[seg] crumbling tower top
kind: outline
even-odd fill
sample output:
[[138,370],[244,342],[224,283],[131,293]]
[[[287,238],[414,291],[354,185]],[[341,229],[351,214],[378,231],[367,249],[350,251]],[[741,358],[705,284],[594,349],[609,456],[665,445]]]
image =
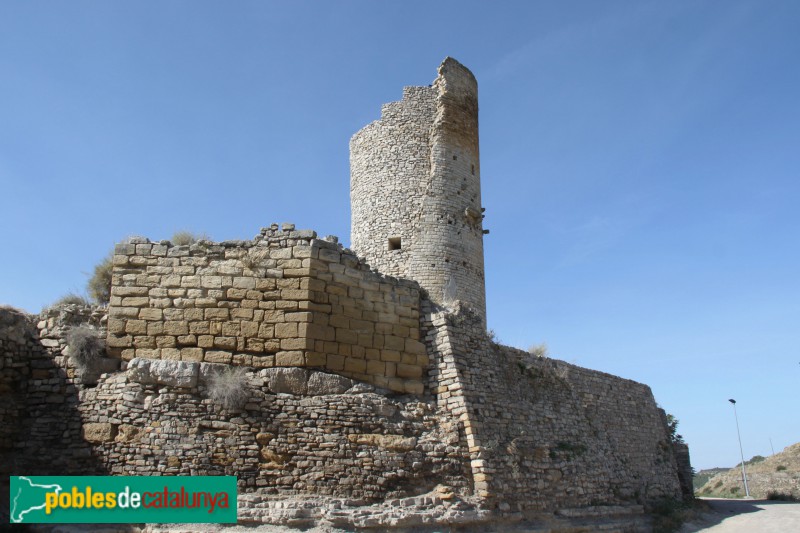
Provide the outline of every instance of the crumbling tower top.
[[436,303],[448,304],[460,301],[475,310],[485,323],[485,296],[482,212],[480,186],[477,83],[473,74],[456,60],[448,57],[440,64],[435,82],[429,87],[404,87],[402,100],[383,105],[380,119],[368,125],[353,136],[350,144],[351,166],[351,240],[353,249],[381,272],[418,281]]

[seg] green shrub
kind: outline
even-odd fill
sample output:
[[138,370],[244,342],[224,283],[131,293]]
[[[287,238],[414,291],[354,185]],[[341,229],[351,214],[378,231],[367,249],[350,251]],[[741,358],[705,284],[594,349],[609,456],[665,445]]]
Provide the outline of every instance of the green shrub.
[[648,510],[653,517],[653,529],[654,533],[671,533],[677,531],[681,527],[683,523],[692,518],[694,514],[693,504],[670,498],[666,498],[652,504]]
[[90,296],[96,303],[103,305],[109,304],[112,281],[113,254],[110,254],[94,267],[94,271],[87,284],[87,289]]
[[778,472],[787,470],[787,467],[784,465],[779,465],[776,467],[776,471]]
[[103,342],[98,331],[92,328],[85,326],[78,326],[70,329],[66,336],[66,341],[69,348],[69,356],[76,366],[82,370],[91,369],[94,363],[103,356],[105,351]]
[[555,447],[550,450],[549,455],[551,459],[556,460],[560,458],[570,461],[583,454],[589,449],[582,443],[577,444],[561,441]]
[[246,368],[242,367],[228,367],[218,373],[213,375],[209,383],[208,390],[209,396],[213,402],[227,409],[233,410],[242,408],[249,398],[250,394],[246,373]]
[[671,414],[666,414],[667,421],[667,425],[668,435],[670,442],[679,444],[683,444],[684,442],[682,435],[677,434],[677,429],[679,424],[679,420],[675,416]]
[[791,493],[784,493],[776,491],[769,491],[767,494],[767,500],[795,502],[799,500]]

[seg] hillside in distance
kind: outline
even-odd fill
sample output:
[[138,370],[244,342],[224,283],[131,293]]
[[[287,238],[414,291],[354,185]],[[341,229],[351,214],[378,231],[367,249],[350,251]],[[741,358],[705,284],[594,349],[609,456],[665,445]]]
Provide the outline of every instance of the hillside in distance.
[[[781,452],[767,458],[756,457],[745,463],[748,485],[751,496],[757,499],[788,497],[800,499],[800,443],[796,443],[787,447]],[[745,491],[742,476],[741,465],[736,466],[713,475],[701,486],[696,488],[696,495],[702,497],[741,498],[745,496]],[[711,469],[697,473],[696,479],[700,479],[700,473],[718,469]]]
[[698,488],[703,487],[707,482],[710,479],[714,476],[728,471],[731,467],[715,467],[717,468],[712,468],[700,470],[695,473],[693,477],[693,483],[696,493]]

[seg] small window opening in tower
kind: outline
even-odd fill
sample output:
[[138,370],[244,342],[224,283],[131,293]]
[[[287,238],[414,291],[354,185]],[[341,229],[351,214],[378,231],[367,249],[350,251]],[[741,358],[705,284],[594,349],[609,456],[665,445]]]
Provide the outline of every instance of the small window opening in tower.
[[400,250],[402,246],[401,243],[401,237],[390,237],[388,240],[388,249],[389,251]]
[[457,160],[457,155],[453,155],[453,160]]
[[475,164],[471,165],[471,171],[472,175],[475,175],[475,167],[474,165]]

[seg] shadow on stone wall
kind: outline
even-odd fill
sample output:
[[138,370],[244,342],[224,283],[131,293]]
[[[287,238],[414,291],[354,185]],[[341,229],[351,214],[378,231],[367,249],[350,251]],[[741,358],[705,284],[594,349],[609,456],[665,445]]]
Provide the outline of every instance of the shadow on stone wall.
[[67,357],[61,354],[63,343],[56,339],[41,339],[34,317],[9,307],[0,307],[0,433],[0,524],[9,524],[9,476],[26,475],[105,475],[106,471],[91,445],[83,436],[81,413],[78,408],[82,386],[76,382],[74,371],[66,366]]

